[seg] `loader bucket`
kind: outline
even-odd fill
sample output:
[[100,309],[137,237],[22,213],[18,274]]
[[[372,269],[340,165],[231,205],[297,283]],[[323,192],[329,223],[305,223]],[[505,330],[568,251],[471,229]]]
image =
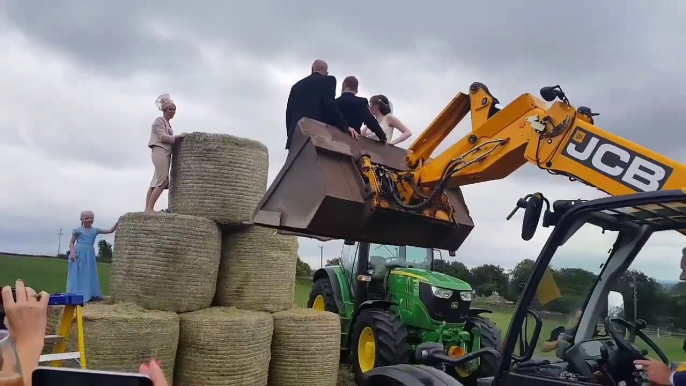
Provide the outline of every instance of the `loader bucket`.
[[406,150],[381,143],[369,138],[354,139],[336,128],[308,118],[303,118],[295,129],[290,152],[284,165],[255,210],[253,224],[277,229],[281,233],[295,235],[323,240],[339,239],[395,245],[403,245],[450,250],[457,250],[474,227],[460,189],[445,190],[455,211],[452,221],[440,221],[407,211],[384,208],[375,208],[367,197],[364,181],[355,161],[363,154],[369,155],[372,162],[397,171],[408,170],[405,161]]

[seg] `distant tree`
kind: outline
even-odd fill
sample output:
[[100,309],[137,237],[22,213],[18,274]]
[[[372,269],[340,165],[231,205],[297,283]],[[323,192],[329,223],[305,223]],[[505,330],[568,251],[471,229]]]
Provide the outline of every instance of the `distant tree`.
[[339,257],[335,257],[337,258],[327,259],[326,260],[325,266],[337,266],[341,265],[341,258]]
[[111,263],[112,261],[112,246],[110,243],[103,239],[101,239],[98,243],[98,253],[97,260],[102,262]]
[[508,277],[503,268],[500,265],[484,264],[470,269],[471,277],[471,281],[470,283],[479,296],[490,296],[493,291],[497,291],[501,294],[505,294],[508,287]]
[[470,284],[471,278],[471,273],[467,267],[462,262],[450,261],[443,261],[441,264],[440,260],[435,266],[435,270],[442,273],[449,275],[464,281]]
[[503,294],[509,301],[516,301],[520,296],[524,286],[528,279],[533,269],[534,264],[534,260],[526,259],[518,263],[509,275],[510,280],[509,281],[507,294]]
[[312,276],[313,273],[311,268],[308,263],[302,261],[298,256],[296,266],[296,277],[308,277]]
[[634,291],[633,285],[635,281],[636,288],[637,310],[636,314],[637,318],[645,320],[648,324],[657,325],[661,324],[660,318],[666,316],[665,310],[676,306],[675,302],[677,302],[680,297],[671,298],[661,285],[657,282],[655,278],[649,277],[640,271],[630,270],[623,273],[618,280],[613,289],[619,292],[623,295],[625,302],[625,314],[629,320],[633,320],[634,310],[634,303],[633,299]]

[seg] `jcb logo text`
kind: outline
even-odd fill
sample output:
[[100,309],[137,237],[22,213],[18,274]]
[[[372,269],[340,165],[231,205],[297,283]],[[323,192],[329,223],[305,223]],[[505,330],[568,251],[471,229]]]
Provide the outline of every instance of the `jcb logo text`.
[[672,173],[672,168],[655,161],[603,138],[594,135],[577,127],[572,135],[572,139],[563,150],[562,154],[634,190],[645,192],[661,190],[665,182]]

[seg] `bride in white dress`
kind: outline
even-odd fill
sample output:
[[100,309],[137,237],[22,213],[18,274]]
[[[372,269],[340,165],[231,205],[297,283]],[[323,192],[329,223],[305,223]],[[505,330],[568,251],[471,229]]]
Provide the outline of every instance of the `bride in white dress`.
[[[396,145],[408,139],[412,134],[408,127],[403,124],[397,117],[392,114],[393,110],[392,105],[386,96],[379,94],[380,95],[375,95],[370,98],[370,110],[377,120],[386,135],[388,145]],[[363,126],[361,132],[362,135],[378,140],[377,136],[365,126]],[[402,134],[395,139],[392,139],[395,128]]]

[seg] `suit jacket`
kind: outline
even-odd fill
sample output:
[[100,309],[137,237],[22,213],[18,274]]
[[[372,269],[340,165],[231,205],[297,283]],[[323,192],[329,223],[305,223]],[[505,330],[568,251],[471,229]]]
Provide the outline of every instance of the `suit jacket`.
[[151,127],[151,132],[149,140],[148,147],[153,148],[154,146],[158,146],[163,148],[168,151],[171,151],[175,138],[170,124],[162,117],[156,118]]
[[673,374],[672,379],[672,385],[675,386],[686,386],[686,371],[678,371]]
[[336,99],[338,107],[349,126],[353,128],[359,133],[361,132],[361,127],[363,123],[376,134],[379,139],[384,142],[387,140],[386,135],[382,129],[378,122],[369,109],[369,103],[367,99],[362,97],[359,97],[349,92],[343,92],[340,97]]
[[286,149],[290,148],[293,133],[298,122],[303,118],[310,118],[331,125],[338,127],[342,131],[347,132],[349,126],[339,111],[335,100],[336,78],[329,75],[325,75],[315,72],[299,81],[292,87],[288,99],[286,111],[286,122],[287,136]]

